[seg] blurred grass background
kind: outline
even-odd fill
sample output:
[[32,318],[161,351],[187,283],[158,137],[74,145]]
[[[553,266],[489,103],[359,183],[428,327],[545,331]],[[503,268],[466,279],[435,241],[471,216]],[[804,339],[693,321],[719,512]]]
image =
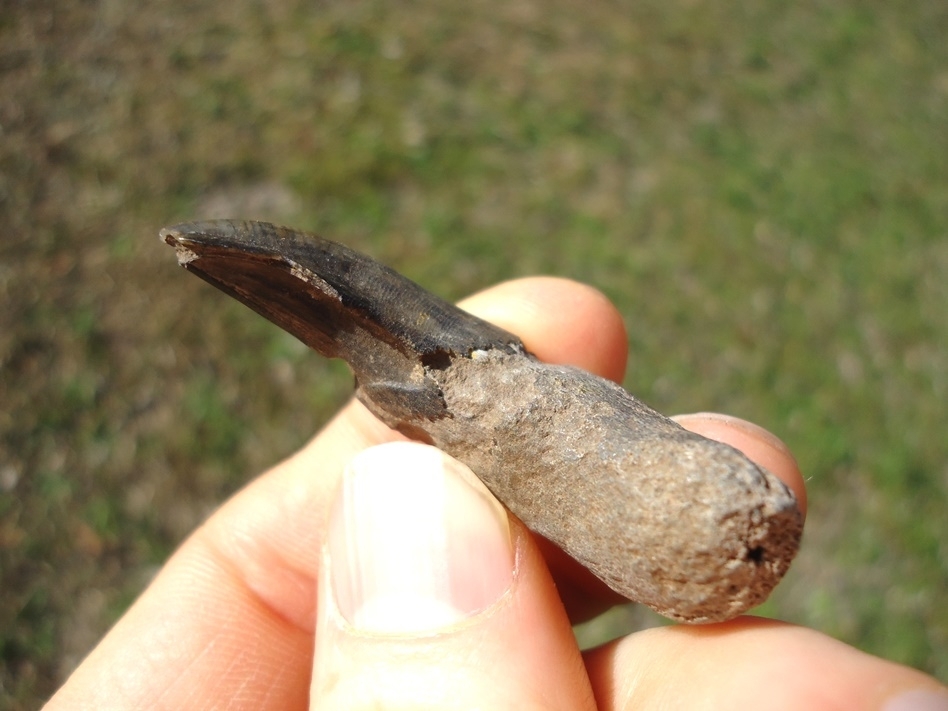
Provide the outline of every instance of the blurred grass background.
[[764,612],[818,628],[858,647],[948,678],[948,435],[948,4],[923,0],[818,2],[652,0],[411,2],[254,0],[160,2],[0,0],[0,709],[32,708],[55,688],[135,596],[182,538],[249,477],[301,445],[348,395],[351,381],[343,365],[327,362],[180,269],[157,237],[159,227],[193,217],[249,217],[305,227],[372,254],[452,300],[504,278],[547,272],[590,282],[614,300],[626,317],[632,354],[626,385],[662,412],[721,410],[757,421],[785,439],[798,456],[812,493],[804,550]]

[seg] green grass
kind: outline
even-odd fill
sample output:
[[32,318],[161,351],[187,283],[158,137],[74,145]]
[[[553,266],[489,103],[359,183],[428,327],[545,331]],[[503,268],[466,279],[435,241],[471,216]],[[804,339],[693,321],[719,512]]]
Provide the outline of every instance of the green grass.
[[447,297],[456,298],[501,279],[545,271],[588,281],[613,298],[627,318],[632,356],[626,385],[664,412],[718,409],[756,420],[788,441],[808,478],[812,505],[804,551],[765,612],[824,630],[852,644],[948,679],[948,521],[948,439],[944,435],[948,380],[948,13],[943,3],[607,2],[325,3],[190,1],[169,12],[165,4],[22,3],[0,12],[0,303],[0,708],[30,708],[54,689],[183,537],[243,481],[304,442],[345,398],[352,383],[343,368],[320,360],[250,313],[181,272],[155,235],[161,226],[196,216],[249,216],[307,227],[372,254]]

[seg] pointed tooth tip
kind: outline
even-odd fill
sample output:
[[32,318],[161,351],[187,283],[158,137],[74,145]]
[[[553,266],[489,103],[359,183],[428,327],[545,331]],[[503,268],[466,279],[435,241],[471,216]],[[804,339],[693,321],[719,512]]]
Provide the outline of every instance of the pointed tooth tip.
[[201,229],[201,224],[186,222],[164,228],[160,230],[159,235],[162,240],[173,247],[178,248],[185,245],[200,245],[204,244],[210,240],[211,236],[207,229]]
[[208,243],[224,239],[235,239],[240,242],[241,236],[240,225],[228,220],[199,220],[182,222],[162,229],[159,234],[163,240],[171,244],[173,239],[175,242],[200,243]]
[[159,235],[160,239],[168,244],[173,246],[181,242],[183,237],[183,232],[178,225],[174,226],[166,227],[160,230]]
[[179,265],[186,266],[190,263],[198,259],[200,255],[193,249],[195,245],[194,241],[187,238],[179,226],[174,226],[161,229],[159,233],[160,238],[166,243],[174,248]]

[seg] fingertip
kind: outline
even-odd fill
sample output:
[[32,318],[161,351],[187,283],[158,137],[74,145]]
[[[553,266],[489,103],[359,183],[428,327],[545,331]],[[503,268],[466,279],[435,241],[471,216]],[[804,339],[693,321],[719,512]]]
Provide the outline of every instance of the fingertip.
[[576,366],[620,383],[624,376],[628,347],[626,331],[621,314],[602,292],[590,286],[565,278],[544,276],[523,278],[502,283],[476,294],[461,302],[462,308],[519,336],[530,351],[543,361]]
[[787,485],[795,495],[801,513],[805,518],[807,509],[807,495],[804,479],[794,456],[786,444],[771,432],[747,420],[719,413],[703,412],[676,416],[672,418],[684,428],[708,438],[723,442],[739,450],[755,463],[771,472]]
[[349,465],[336,497],[320,574],[317,630],[311,693],[311,709],[415,708],[420,709],[500,708],[593,709],[591,689],[567,618],[531,535],[518,520],[511,518],[465,466],[429,446],[416,443],[390,443],[364,451]]
[[334,503],[326,545],[332,565],[325,565],[322,573],[333,580],[331,597],[350,625],[369,633],[426,633],[446,622],[463,620],[495,604],[512,582],[514,559],[506,511],[467,467],[434,447],[416,442],[392,442],[364,450],[349,463]]
[[773,620],[744,616],[728,622],[703,626],[670,626],[638,632],[585,654],[599,709],[670,707],[680,708],[869,709],[946,709],[946,689],[933,679],[917,671],[862,652],[816,631]]

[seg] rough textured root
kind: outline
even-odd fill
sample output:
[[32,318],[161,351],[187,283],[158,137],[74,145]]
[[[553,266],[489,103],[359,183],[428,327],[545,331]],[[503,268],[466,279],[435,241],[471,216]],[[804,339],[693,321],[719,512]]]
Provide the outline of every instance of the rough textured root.
[[615,590],[675,620],[698,623],[729,619],[764,601],[789,567],[798,546],[803,524],[794,497],[784,484],[729,446],[695,435],[641,403],[615,384],[573,368],[546,365],[527,358],[492,352],[455,360],[446,368],[428,371],[440,388],[451,417],[409,423],[440,447],[470,466],[506,505],[533,530],[555,542]]

